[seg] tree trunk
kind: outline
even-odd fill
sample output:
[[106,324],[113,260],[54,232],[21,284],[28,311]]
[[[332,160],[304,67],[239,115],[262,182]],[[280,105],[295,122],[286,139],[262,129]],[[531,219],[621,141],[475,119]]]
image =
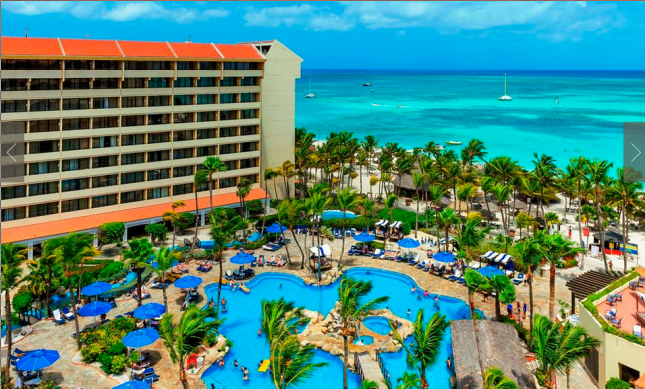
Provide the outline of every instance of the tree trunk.
[[274,195],[276,200],[279,200],[279,198],[277,190],[277,186],[275,178],[273,178],[272,181],[273,181],[274,191]]
[[555,299],[556,277],[556,267],[554,262],[551,262],[550,267],[549,301],[549,316],[550,320],[554,321],[554,307]]
[[209,173],[209,191],[210,209],[212,213],[213,207],[213,195],[212,190],[213,192],[212,183],[212,173]]
[[[166,288],[164,284],[164,288],[162,290],[164,306],[165,306],[165,311],[168,312],[169,312],[168,307],[168,301],[167,299]],[[166,279],[165,275],[165,271],[164,274],[162,276],[162,282],[165,284],[165,279]]]
[[197,187],[195,184],[195,203],[196,201],[195,208],[196,212],[195,229],[194,238],[192,244],[192,248],[193,250],[197,248],[197,242],[196,244],[198,232],[199,219],[200,221],[199,213],[199,209],[197,191]]
[[424,365],[421,369],[420,376],[420,380],[421,388],[424,389],[428,389],[428,384],[426,376],[426,368]]
[[361,196],[362,194],[363,189],[362,180],[362,169],[363,165],[361,163],[359,166],[359,177],[360,191],[359,189]]
[[267,216],[267,206],[269,205],[269,201],[268,186],[266,182],[265,183],[265,203],[263,209],[263,218],[261,231],[261,235],[265,234],[264,233],[265,227],[265,220]]
[[182,385],[183,389],[189,389],[189,386],[185,370],[183,364],[185,363],[182,361],[179,368],[179,373],[180,381]]
[[294,240],[297,245],[298,248],[301,253],[302,257],[301,265],[301,269],[304,269],[305,254],[299,241],[298,241],[292,226],[290,226],[291,228],[291,232]]
[[218,318],[219,314],[219,309],[221,297],[222,288],[223,268],[223,262],[221,246],[218,250],[218,254],[217,254],[219,265],[218,289],[218,290],[216,306],[216,318]]
[[[578,222],[579,234],[580,246],[582,249],[583,245],[583,237],[581,223],[581,210],[582,204],[580,195],[581,187],[581,180],[578,180],[578,192],[577,190],[578,204],[577,208],[578,210]],[[583,252],[581,256],[581,260],[580,267],[581,270],[584,270],[584,259],[585,253]],[[586,247],[586,250],[588,250],[588,247]]]
[[501,310],[499,298],[499,293],[496,293],[495,298],[495,304],[496,316],[496,320],[499,321],[501,320]]
[[51,317],[52,313],[51,314],[50,303],[51,290],[52,276],[52,269],[50,265],[48,268],[48,277],[46,293],[46,297],[45,301],[46,307],[47,317]]
[[141,292],[142,286],[142,269],[137,266],[136,268],[135,266],[135,271],[137,275],[137,305],[139,308],[142,304],[142,290]]
[[600,242],[600,249],[602,256],[606,273],[609,273],[607,258],[605,250],[604,227],[602,216],[600,212],[599,192],[597,187],[596,189],[595,194],[595,204],[597,215],[598,226],[599,230]]
[[417,188],[417,205],[415,225],[415,240],[417,237],[418,228],[419,220],[419,208],[421,200],[420,196],[419,195],[419,191]]
[[343,387],[344,389],[348,389],[348,355],[349,351],[348,342],[348,332],[347,328],[343,328],[343,334],[344,350],[343,361],[344,365],[343,374]]
[[529,351],[532,347],[533,337],[533,317],[534,309],[533,286],[533,277],[532,270],[529,264],[529,268],[527,273],[529,289],[529,346]]
[[[81,346],[80,341],[80,328],[78,318],[78,313],[76,307],[76,298],[73,291],[71,287],[70,288],[70,297],[72,305],[72,311],[74,315],[75,326],[76,334],[76,340],[78,349],[80,350]],[[70,276],[68,272],[68,279],[72,280],[71,279],[71,274]]]
[[343,221],[343,227],[342,246],[338,264],[338,269],[341,266],[343,258],[345,246],[345,242],[346,232],[345,233],[346,225],[346,212],[347,211],[343,210],[343,216],[344,214]]
[[6,289],[5,302],[6,326],[7,326],[6,333],[7,354],[6,361],[6,372],[8,375],[11,371],[11,363],[10,365],[11,360],[10,356],[12,355],[12,331],[11,308],[11,300],[10,289]]
[[628,266],[627,250],[626,246],[627,242],[627,237],[626,239],[627,233],[627,225],[626,210],[624,206],[623,209],[623,224],[622,228],[623,236],[623,250],[624,268],[624,272],[626,275]]
[[445,230],[445,251],[448,252],[449,240],[449,225],[446,225]]

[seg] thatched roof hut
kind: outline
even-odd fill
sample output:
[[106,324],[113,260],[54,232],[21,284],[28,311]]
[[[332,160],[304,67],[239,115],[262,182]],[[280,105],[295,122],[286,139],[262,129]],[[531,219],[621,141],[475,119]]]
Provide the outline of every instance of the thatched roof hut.
[[[394,176],[394,179],[392,180],[393,186],[410,191],[416,192],[417,189],[414,184],[411,175],[405,174],[399,180],[399,176]],[[426,191],[429,185],[427,183],[422,187],[421,186],[420,191]]]
[[[484,370],[493,367],[501,369],[507,377],[516,382],[520,388],[536,389],[535,378],[530,372],[526,361],[526,357],[515,329],[511,325],[486,320],[478,321],[478,335],[476,339],[473,321],[468,320],[451,321],[451,327],[455,374],[457,388],[466,389],[483,389],[482,367],[480,365],[480,359]],[[479,350],[475,347],[479,344]]]

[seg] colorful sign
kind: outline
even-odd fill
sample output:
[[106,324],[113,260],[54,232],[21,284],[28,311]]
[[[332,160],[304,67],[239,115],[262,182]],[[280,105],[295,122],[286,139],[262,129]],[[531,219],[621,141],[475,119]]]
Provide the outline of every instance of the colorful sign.
[[[636,244],[626,244],[627,252],[627,253],[637,255],[638,253],[638,245]],[[622,252],[624,248],[624,244],[620,244],[620,251]]]
[[584,227],[583,230],[583,236],[588,237],[589,237],[589,229],[588,227]]

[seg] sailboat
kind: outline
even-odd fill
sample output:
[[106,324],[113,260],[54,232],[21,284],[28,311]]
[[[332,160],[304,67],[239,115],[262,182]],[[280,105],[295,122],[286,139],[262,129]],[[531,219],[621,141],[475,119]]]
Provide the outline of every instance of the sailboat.
[[559,106],[559,97],[556,97],[556,99],[554,103],[554,106]]
[[312,80],[310,76],[309,91],[309,93],[304,97],[307,98],[314,98],[315,96],[312,92],[311,86],[311,82]]
[[505,72],[504,90],[504,96],[503,96],[497,99],[500,101],[512,101],[512,99],[511,97],[507,95],[507,85],[506,78],[506,74]]
[[[362,86],[367,87],[371,87],[372,85],[371,83],[364,81],[362,85]],[[367,77],[367,74],[364,76]]]

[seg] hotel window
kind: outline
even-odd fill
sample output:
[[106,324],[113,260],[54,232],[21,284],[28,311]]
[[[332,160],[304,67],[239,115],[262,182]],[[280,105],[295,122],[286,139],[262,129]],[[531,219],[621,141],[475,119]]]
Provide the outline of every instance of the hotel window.
[[258,78],[256,77],[243,77],[241,80],[241,86],[253,86],[258,85]]
[[121,193],[121,204],[124,204],[134,202],[141,201],[145,198],[143,198],[143,193],[145,193],[141,190],[137,190],[139,191],[135,191],[125,192]]
[[33,205],[29,205],[29,217],[35,217],[49,215],[58,213],[58,202],[52,202],[52,203]]
[[122,88],[125,89],[130,89],[145,88],[145,79],[143,78],[126,78],[122,83]]
[[223,164],[226,165],[227,169],[227,171],[230,171],[237,170],[237,165],[236,161],[227,161]]
[[169,132],[163,132],[159,133],[148,133],[148,139],[147,143],[150,144],[154,144],[159,143],[168,142],[170,138]]
[[134,116],[123,116],[122,119],[122,127],[141,126],[145,125],[145,121],[146,117],[142,115],[136,115]]
[[63,110],[82,110],[89,109],[89,105],[90,99],[86,98],[76,98],[74,99],[64,99],[63,102]]
[[2,69],[5,70],[60,70],[60,66],[59,61],[55,60],[32,60],[6,59],[2,59]]
[[92,148],[95,149],[100,148],[104,148],[117,147],[118,145],[118,137],[116,136],[104,136],[102,137],[94,137],[92,140]]
[[254,175],[249,175],[240,177],[240,179],[246,179],[252,183],[257,183],[258,181],[258,175]]
[[96,208],[114,205],[118,204],[117,203],[117,195],[115,194],[112,194],[108,195],[96,196],[92,198],[92,208]]
[[193,140],[193,130],[185,130],[183,131],[175,131],[173,134],[173,142],[177,142]]
[[42,141],[38,142],[29,142],[29,154],[35,154],[55,152],[59,152],[59,145],[58,141]]
[[153,152],[148,152],[147,162],[153,162],[166,161],[170,159],[170,155],[168,151],[157,151]]
[[64,139],[63,142],[62,150],[65,151],[82,150],[89,149],[90,143],[90,142],[88,138],[83,138],[79,139]]
[[121,145],[124,146],[130,146],[142,144],[144,143],[144,134],[133,134],[131,135],[122,135],[121,138]]
[[[85,130],[90,128],[90,118],[76,118],[74,119],[63,119],[62,128],[63,131],[81,130]],[[118,123],[114,126],[118,127]],[[99,126],[94,128],[100,128]]]
[[216,121],[217,119],[217,112],[213,112],[211,111],[209,112],[198,112],[197,115],[197,121],[199,122]]
[[1,134],[4,135],[25,134],[27,127],[27,122],[23,121],[19,121],[15,122],[6,122],[2,123],[1,130]]
[[3,222],[24,219],[26,215],[26,207],[18,207],[14,208],[8,209],[3,209],[2,212],[2,219],[1,219]]
[[168,197],[169,195],[169,188],[167,187],[163,187],[159,188],[149,189],[147,191],[147,199],[155,199],[159,198]]
[[220,111],[220,120],[224,121],[227,120],[236,120],[237,118],[237,111]]
[[62,172],[73,171],[84,170],[90,168],[89,162],[89,158],[83,158],[79,159],[68,159],[62,161]]
[[59,131],[59,124],[60,124],[59,120],[40,120],[36,121],[30,121],[29,126],[29,132],[32,133],[50,132]]
[[66,61],[65,62],[65,70],[92,70],[91,63],[91,61],[83,60],[68,60]]
[[95,61],[95,70],[120,70],[118,61],[112,61],[106,60],[108,61]]
[[79,179],[75,179],[63,180],[62,183],[62,192],[67,192],[72,191],[83,190],[89,188],[89,179],[87,178],[81,178]]
[[257,98],[258,94],[252,93],[242,93],[240,96],[240,100],[242,103],[255,102],[257,101]]
[[210,156],[218,155],[217,154],[217,146],[204,146],[206,147],[201,147],[197,148],[197,157]]
[[246,110],[241,110],[240,113],[241,113],[240,118],[242,119],[246,119],[257,118],[257,110],[248,109]]
[[236,86],[236,78],[232,77],[223,77],[221,81],[220,80],[220,85],[221,87],[232,86]]
[[227,62],[225,63],[224,64],[224,70],[257,70],[258,68],[258,63],[256,62]]
[[233,137],[237,135],[237,128],[235,127],[231,127],[233,128],[221,128],[220,131],[220,138]]
[[129,154],[125,154],[121,155],[121,165],[129,165],[143,163],[144,161],[144,153],[133,153]]
[[63,89],[66,90],[85,90],[90,89],[90,80],[85,78],[81,78],[83,79],[65,79],[65,81],[63,81]]
[[169,124],[169,115],[165,114],[156,114],[154,115],[148,115],[148,125],[158,125]]
[[151,170],[147,171],[147,181],[153,181],[157,180],[166,179],[170,177],[170,169],[158,169],[156,170]]
[[18,198],[22,198],[26,196],[26,185],[20,185],[22,186],[6,187],[1,189],[1,199],[4,200],[14,199]]
[[34,196],[45,195],[54,193],[58,193],[58,181],[52,181],[54,182],[41,183],[33,184],[29,185],[29,196]]
[[37,162],[29,164],[29,175],[36,175],[52,173],[57,173],[59,170],[59,165],[57,161],[53,161],[49,162]]
[[94,98],[93,101],[93,106],[92,104],[93,109],[105,109],[118,108],[118,98],[114,97],[112,98],[104,97],[102,98]]
[[177,124],[184,123],[192,123],[194,120],[194,114],[192,113],[176,113],[174,114],[173,115],[173,123]]
[[218,62],[210,62],[202,61],[204,62],[200,62],[200,70],[217,70],[219,69]]
[[[56,79],[32,79],[30,86],[30,90],[34,91],[35,90],[60,90],[60,80]],[[89,87],[89,80],[88,85]]]
[[138,172],[122,173],[121,176],[121,185],[124,185],[134,183],[143,182],[144,180],[144,172],[140,171]]
[[114,155],[110,156],[106,156],[94,157],[92,159],[92,167],[93,169],[109,167],[117,166],[118,164],[118,156]]
[[183,149],[177,149],[173,150],[173,159],[176,160],[189,158],[193,158],[194,154],[193,148],[185,148]]
[[223,145],[220,145],[219,150],[219,154],[223,155],[227,154],[231,154],[236,152],[236,145],[234,144],[227,144]]
[[64,201],[61,202],[61,212],[63,213],[75,211],[89,209],[89,201],[86,197],[81,199],[77,199]]
[[[113,117],[105,117],[93,118],[93,122],[92,125],[93,129],[108,128],[114,128],[119,127],[119,118],[115,116]],[[129,117],[124,117],[124,119],[131,118]]]
[[92,178],[92,188],[97,188],[118,185],[118,175],[114,174],[114,175],[101,176],[95,177]]
[[27,100],[2,100],[1,105],[1,112],[4,113],[27,112]]
[[240,160],[240,169],[244,169],[257,167],[257,159],[242,159],[244,160]]
[[220,97],[220,104],[236,103],[236,95],[234,94],[221,94]]
[[187,87],[191,87],[193,86],[192,82],[192,78],[188,77],[178,77],[174,82],[174,87],[177,88]]
[[148,82],[148,88],[166,88],[170,87],[170,80],[167,78],[151,78]]
[[208,94],[210,95],[198,95],[197,98],[197,103],[198,105],[209,104],[215,104],[216,102],[216,95]]
[[198,140],[203,139],[212,139],[217,137],[217,129],[212,128],[210,129],[205,129],[197,130],[197,138]]
[[193,166],[184,166],[180,167],[177,167],[173,168],[173,177],[175,178],[189,176],[193,175]]
[[[27,79],[1,79],[1,91],[27,91]],[[32,91],[33,89],[33,82],[38,80],[32,80]]]
[[242,126],[240,131],[240,135],[243,136],[254,135],[258,134],[259,130],[258,126]]
[[109,78],[105,79],[101,78],[99,79],[95,79],[93,83],[93,89],[118,89],[119,87],[119,80],[114,78]]
[[170,104],[170,97],[168,96],[151,96],[149,97],[148,98],[148,106],[152,107],[155,106],[169,106]]
[[217,79],[213,77],[203,77],[198,80],[197,85],[199,87],[216,87],[217,85]]
[[40,100],[31,100],[29,105],[30,107],[30,111],[32,112],[51,111],[55,111],[59,110],[60,106],[60,100],[56,99],[44,99]]
[[218,186],[220,189],[233,187],[236,186],[236,178],[234,177],[231,177],[227,178],[223,178],[219,180],[219,186]]
[[193,188],[192,184],[183,184],[181,185],[177,185],[173,186],[173,195],[175,196],[187,194],[192,193]]
[[187,62],[179,61],[181,62],[177,62],[177,70],[194,70],[195,68],[195,63],[193,62]]
[[126,108],[143,107],[145,106],[145,97],[141,96],[137,96],[133,97],[122,97],[122,108]]
[[249,142],[245,143],[242,143],[240,146],[240,152],[249,152],[258,150],[259,146],[257,142]]
[[193,97],[189,95],[175,95],[174,98],[174,106],[192,105],[193,103]]

